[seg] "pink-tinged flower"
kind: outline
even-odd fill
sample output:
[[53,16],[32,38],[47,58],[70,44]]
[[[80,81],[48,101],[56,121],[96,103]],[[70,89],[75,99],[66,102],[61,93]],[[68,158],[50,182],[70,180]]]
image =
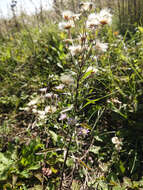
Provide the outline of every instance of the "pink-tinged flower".
[[90,131],[88,129],[80,127],[79,130],[79,134],[83,135],[87,135]]
[[43,167],[42,170],[43,175],[48,177],[52,174],[52,170],[49,168],[47,168]]
[[60,116],[59,120],[62,121],[66,119],[67,119],[67,114],[66,113],[62,113]]

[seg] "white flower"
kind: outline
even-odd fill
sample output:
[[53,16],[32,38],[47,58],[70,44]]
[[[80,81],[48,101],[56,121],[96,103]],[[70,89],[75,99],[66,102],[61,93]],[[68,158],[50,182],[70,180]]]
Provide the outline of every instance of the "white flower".
[[39,116],[40,119],[45,119],[46,115],[45,116],[45,111],[38,110],[37,112]]
[[30,112],[30,108],[28,107],[24,107],[26,108],[21,109],[28,112],[29,110]]
[[58,110],[57,109],[56,107],[51,105],[52,106],[46,106],[45,109],[45,113],[54,113]]
[[111,139],[113,144],[120,144],[119,138],[118,137],[114,137]]
[[74,22],[73,21],[69,21],[67,22],[60,22],[59,25],[59,29],[61,30],[65,30],[63,29],[67,30],[72,29],[70,28],[74,27]]
[[63,19],[67,20],[68,21],[72,18],[73,14],[70,10],[67,10],[63,12],[62,15]]
[[60,85],[55,87],[55,89],[60,90],[62,90],[64,88],[64,84],[60,84]]
[[32,111],[33,113],[37,113],[39,111],[35,108],[33,108]]
[[113,137],[111,140],[113,144],[114,144],[117,151],[120,151],[122,148],[122,139],[120,139],[117,137]]
[[62,121],[60,120],[65,120],[67,118],[67,114],[66,113],[62,113],[60,116],[59,120]]
[[112,21],[112,16],[109,11],[108,9],[104,9],[102,10],[98,13],[97,14],[93,13],[91,13],[88,17],[86,25],[87,28],[92,28],[92,29],[101,24],[101,25],[105,25],[106,24],[111,25]]
[[112,97],[111,102],[118,104],[122,104],[122,102],[115,98],[113,98]]
[[65,75],[67,74],[63,75],[60,77],[60,79],[62,82],[63,83],[67,85],[73,85],[74,84],[74,80],[72,76],[70,75]]
[[46,93],[45,96],[47,98],[52,98],[53,94],[54,93]]
[[99,15],[94,13],[93,13],[89,15],[87,20],[86,25],[87,28],[91,28],[91,29],[95,28],[95,26],[99,25]]
[[122,148],[121,144],[116,144],[115,147],[117,151],[120,151]]
[[95,48],[100,52],[106,52],[108,48],[108,44],[107,43],[103,43],[99,41],[96,41],[96,43]]
[[87,11],[92,9],[93,7],[93,3],[89,2],[83,2],[81,3],[80,4],[80,9],[83,11]]
[[111,14],[109,9],[102,9],[99,14],[99,18],[101,18],[99,20],[100,24],[105,25],[106,24],[111,25],[112,21],[112,14]]
[[81,45],[72,45],[74,46],[69,46],[69,49],[72,55],[73,56],[78,54],[82,52],[83,49]]
[[46,92],[47,90],[47,88],[40,88],[39,91],[42,92]]

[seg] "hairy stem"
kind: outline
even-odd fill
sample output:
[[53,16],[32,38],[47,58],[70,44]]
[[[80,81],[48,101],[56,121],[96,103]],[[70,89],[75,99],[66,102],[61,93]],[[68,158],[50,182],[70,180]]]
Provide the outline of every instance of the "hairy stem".
[[67,147],[67,148],[65,157],[63,165],[61,174],[61,178],[59,190],[62,190],[63,176],[66,164],[66,163],[68,156],[71,143],[72,139],[72,135],[73,137],[72,133]]

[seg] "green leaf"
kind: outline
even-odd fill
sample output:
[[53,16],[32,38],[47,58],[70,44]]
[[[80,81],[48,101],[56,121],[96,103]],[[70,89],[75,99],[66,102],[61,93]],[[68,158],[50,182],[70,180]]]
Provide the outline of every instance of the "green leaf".
[[0,181],[6,180],[8,176],[8,172],[13,163],[13,160],[6,158],[4,154],[2,153],[0,153]]
[[68,158],[66,163],[69,168],[70,166],[73,167],[74,163],[74,159],[72,158]]
[[36,170],[40,168],[40,164],[36,164],[36,165],[31,166],[28,168],[26,169],[30,171],[31,170]]
[[122,161],[120,161],[119,166],[120,169],[122,173],[123,175],[125,171],[125,169],[124,165]]
[[143,33],[143,27],[139,26],[138,28],[141,33]]
[[123,186],[126,187],[132,187],[132,183],[130,178],[126,177],[124,177],[123,180]]
[[91,70],[87,72],[83,75],[83,76],[81,80],[83,81],[89,76],[90,76],[93,71]]
[[41,182],[42,184],[44,180],[42,173],[37,173],[33,175]]
[[58,136],[55,132],[51,131],[49,131],[50,134],[54,142],[57,142]]
[[102,148],[98,146],[92,146],[89,150],[89,152],[93,152],[95,154],[99,154],[99,150]]
[[29,170],[22,170],[24,171],[20,172],[20,176],[24,178],[28,178],[27,179],[31,176],[31,173],[29,173]]
[[71,189],[74,190],[80,190],[80,186],[78,182],[79,181],[73,180]]

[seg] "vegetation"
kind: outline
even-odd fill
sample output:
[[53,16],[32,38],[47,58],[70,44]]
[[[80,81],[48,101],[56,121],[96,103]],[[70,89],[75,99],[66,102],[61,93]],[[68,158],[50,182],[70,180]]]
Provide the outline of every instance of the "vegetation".
[[14,18],[11,23],[15,26],[7,28],[6,24],[1,30],[0,47],[0,144],[0,189],[7,190],[62,190],[66,189],[77,190],[89,190],[93,189],[116,190],[127,190],[131,189],[136,190],[143,188],[143,174],[142,159],[143,148],[142,123],[143,105],[142,101],[143,93],[143,27],[137,26],[134,34],[127,30],[124,35],[120,35],[111,24],[114,17],[108,9],[95,10],[94,4],[90,3],[82,3],[80,6],[80,13],[74,14],[68,10],[61,13],[63,20],[53,22],[49,21],[47,25],[42,22],[38,21],[38,25],[26,24],[23,19],[21,23]]

